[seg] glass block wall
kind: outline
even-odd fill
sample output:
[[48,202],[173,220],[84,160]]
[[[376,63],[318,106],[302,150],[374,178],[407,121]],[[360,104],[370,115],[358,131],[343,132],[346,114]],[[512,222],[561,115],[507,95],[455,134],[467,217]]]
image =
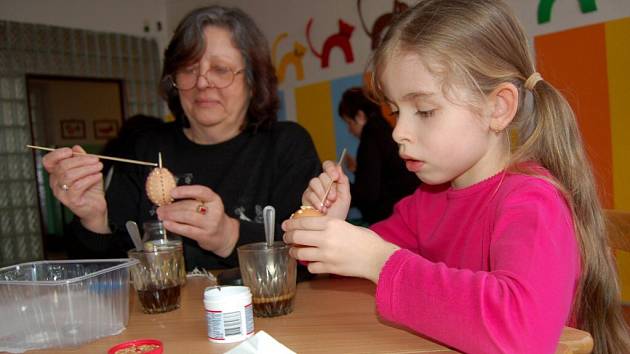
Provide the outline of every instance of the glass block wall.
[[41,155],[37,154],[34,162],[34,153],[24,148],[26,144],[37,143],[38,139],[32,134],[41,134],[42,127],[30,125],[25,75],[30,74],[123,79],[125,87],[125,115],[130,116],[139,113],[163,117],[163,106],[157,94],[160,66],[160,57],[156,40],[127,35],[4,21],[0,21],[0,267],[26,261],[44,259],[37,192],[38,188],[36,176],[45,174],[39,160]]

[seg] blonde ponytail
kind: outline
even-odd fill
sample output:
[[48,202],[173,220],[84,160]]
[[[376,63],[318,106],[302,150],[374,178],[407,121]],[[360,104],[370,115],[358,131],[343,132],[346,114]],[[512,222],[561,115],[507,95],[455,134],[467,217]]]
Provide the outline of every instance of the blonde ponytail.
[[582,142],[575,116],[570,106],[563,96],[549,83],[542,81],[531,88],[533,99],[533,109],[532,118],[536,125],[531,135],[522,138],[523,144],[514,153],[511,166],[520,166],[519,162],[533,159],[547,168],[555,178],[554,184],[561,190],[572,209],[574,224],[580,248],[582,264],[582,273],[573,308],[573,315],[581,329],[588,331],[594,338],[594,353],[622,353],[630,351],[630,342],[629,331],[622,314],[618,281],[614,263],[607,242],[607,236],[604,217],[595,186],[596,182]]

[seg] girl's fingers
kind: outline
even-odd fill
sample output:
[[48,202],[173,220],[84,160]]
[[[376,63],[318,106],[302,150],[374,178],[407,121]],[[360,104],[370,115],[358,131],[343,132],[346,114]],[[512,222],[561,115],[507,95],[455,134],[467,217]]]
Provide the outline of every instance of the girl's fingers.
[[308,271],[313,274],[317,274],[330,273],[326,269],[325,265],[321,262],[310,262],[307,266]]
[[307,190],[304,194],[302,200],[302,204],[312,206],[318,209],[320,208],[320,204],[319,206],[321,200],[316,194],[312,192]]
[[321,231],[326,229],[327,222],[329,218],[325,217],[302,217],[298,218],[290,219],[284,221],[282,225],[283,230],[287,232],[298,230]]
[[320,177],[311,179],[309,183],[308,189],[316,196],[323,196],[325,192],[325,182],[322,181],[322,178],[320,174]]
[[332,180],[336,181],[339,177],[339,170],[337,169],[338,165],[335,162],[328,160],[321,165],[324,171],[323,175],[324,174],[328,175]]
[[329,218],[323,217],[304,217],[297,219],[290,219],[283,222],[282,227],[285,232],[283,239],[285,243],[305,246],[320,247],[324,239],[322,239],[320,231],[325,230],[327,226],[325,221]]
[[296,246],[290,248],[289,253],[291,256],[297,260],[304,261],[312,262],[316,262],[321,260],[320,256],[321,252],[318,248],[314,247]]
[[335,200],[334,182],[339,176],[339,172],[334,170],[334,163],[327,161],[324,164],[326,171],[322,173],[316,178],[311,179],[308,188],[305,192],[302,199],[303,204],[313,206],[323,212],[326,206],[330,206],[331,203],[327,203],[323,200],[325,195],[327,200],[331,201]]

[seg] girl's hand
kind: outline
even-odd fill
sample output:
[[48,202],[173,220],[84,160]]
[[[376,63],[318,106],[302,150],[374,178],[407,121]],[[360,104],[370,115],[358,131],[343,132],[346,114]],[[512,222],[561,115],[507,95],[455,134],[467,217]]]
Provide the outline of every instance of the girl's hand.
[[182,236],[195,240],[201,248],[211,251],[221,257],[226,257],[231,254],[237,242],[239,233],[239,224],[237,220],[226,215],[224,210],[224,206],[221,198],[209,188],[201,185],[178,186],[172,190],[171,195],[176,201],[170,204],[162,206],[157,209],[158,218],[163,221],[164,226],[167,230]]
[[381,239],[378,235],[370,230],[352,225],[344,221],[325,216],[326,217],[311,217],[286,220],[281,226],[285,232],[284,241],[289,244],[299,245],[290,249],[291,256],[301,261],[309,261],[308,270],[313,273],[332,273],[347,276],[353,276],[365,278],[377,283],[380,272],[383,266],[392,253],[396,251],[398,247]]
[[72,148],[59,148],[45,155],[43,159],[43,166],[49,174],[49,185],[54,195],[60,202],[71,210],[80,220],[84,227],[93,232],[100,233],[110,233],[107,218],[107,207],[103,187],[102,164],[97,157],[82,155],[73,155],[73,152],[86,153],[80,146],[76,145]]
[[[334,218],[345,220],[351,203],[350,184],[347,176],[343,173],[343,169],[338,165],[331,161],[325,161],[323,164],[323,171],[319,177],[311,179],[307,188],[302,197],[302,205],[310,205],[327,215]],[[330,185],[330,191],[322,206],[322,199]]]

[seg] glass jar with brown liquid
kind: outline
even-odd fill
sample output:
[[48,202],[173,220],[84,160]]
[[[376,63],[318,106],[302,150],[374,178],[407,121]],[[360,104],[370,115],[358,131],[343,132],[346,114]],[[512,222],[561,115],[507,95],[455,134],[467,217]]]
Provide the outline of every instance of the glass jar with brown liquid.
[[163,247],[159,249],[138,251],[134,250],[130,250],[127,255],[131,258],[136,259],[140,262],[130,269],[134,287],[137,291],[139,300],[145,313],[156,313],[167,312],[179,308],[180,304],[180,289],[183,284],[181,274],[185,274],[181,247]]

